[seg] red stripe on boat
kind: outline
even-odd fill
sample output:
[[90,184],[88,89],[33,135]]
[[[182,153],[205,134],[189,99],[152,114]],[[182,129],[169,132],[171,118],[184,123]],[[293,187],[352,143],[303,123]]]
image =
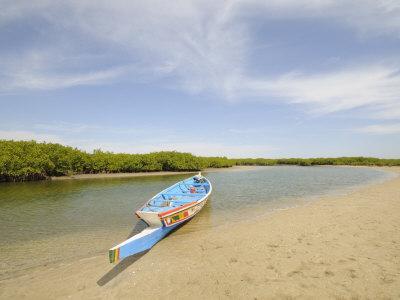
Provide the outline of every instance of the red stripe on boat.
[[177,211],[179,211],[186,207],[191,206],[197,203],[198,202],[191,202],[189,203],[188,203],[182,206],[166,211],[158,214],[159,217],[163,217]]

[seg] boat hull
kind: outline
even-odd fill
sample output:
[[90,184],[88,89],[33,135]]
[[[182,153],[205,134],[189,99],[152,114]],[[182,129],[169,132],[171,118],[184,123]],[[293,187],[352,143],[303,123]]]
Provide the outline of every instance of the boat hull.
[[[157,227],[148,227],[138,234],[118,245],[109,250],[109,257],[110,263],[114,263],[125,258],[145,251],[150,249],[158,242],[162,239],[169,233],[173,230],[182,225],[186,222],[193,218],[201,209],[206,203],[208,199],[208,196],[200,203],[195,206],[188,208],[196,212],[185,218],[180,220],[174,223],[167,226]],[[174,215],[171,215],[164,218],[165,219],[169,218],[173,218]]]
[[[150,226],[146,229],[109,250],[109,259],[112,264],[127,257],[150,249],[159,241],[174,229],[178,227],[195,216],[203,207],[206,203],[211,193],[212,189],[211,183],[206,179],[208,183],[209,187],[206,194],[201,199],[184,204],[170,209],[159,212],[155,211],[146,211],[145,209],[147,204],[135,214]],[[150,201],[160,196],[165,190],[154,196]],[[193,196],[192,192],[190,193],[186,192],[185,196],[189,198]]]
[[109,250],[109,257],[110,263],[114,263],[127,257],[133,255],[137,254],[150,249],[159,241],[175,228],[180,225],[168,227],[158,227],[154,228],[150,227],[145,229],[140,233],[134,236]]

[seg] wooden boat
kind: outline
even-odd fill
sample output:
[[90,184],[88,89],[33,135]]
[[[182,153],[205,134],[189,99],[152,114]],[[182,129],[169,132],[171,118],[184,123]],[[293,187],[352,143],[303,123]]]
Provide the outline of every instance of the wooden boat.
[[172,230],[192,218],[202,209],[209,197],[212,191],[212,186],[208,179],[204,177],[199,172],[199,174],[179,182],[162,191],[149,200],[143,207],[136,211],[136,215],[150,226],[141,232],[109,250],[109,258],[111,263],[116,262],[126,257],[148,250]]

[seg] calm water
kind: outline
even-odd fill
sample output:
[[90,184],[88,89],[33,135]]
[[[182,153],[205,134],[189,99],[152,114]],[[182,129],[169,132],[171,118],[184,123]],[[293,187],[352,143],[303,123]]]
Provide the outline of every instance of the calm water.
[[[20,183],[1,183],[0,188],[0,250],[2,254],[0,260],[0,279],[9,277],[35,266],[104,254],[106,259],[108,248],[120,242],[140,227],[134,213],[145,201],[166,187],[189,176],[187,174],[170,176],[60,181],[52,181]],[[383,180],[392,175],[382,171],[364,168],[332,167],[290,167],[281,166],[260,168],[254,170],[217,172],[205,174],[213,184],[213,194],[208,203],[196,218],[173,234],[191,234],[199,230],[206,230],[213,227],[240,221],[244,219],[253,218],[275,209],[295,205],[298,198],[309,198],[353,187],[376,180]]]

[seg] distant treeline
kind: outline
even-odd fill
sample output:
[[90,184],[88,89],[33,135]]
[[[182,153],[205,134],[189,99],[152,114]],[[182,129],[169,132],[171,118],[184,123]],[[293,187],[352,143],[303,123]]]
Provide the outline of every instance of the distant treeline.
[[256,165],[260,166],[281,165],[299,165],[303,166],[320,165],[329,165],[400,166],[400,159],[383,159],[360,157],[320,158],[300,159],[296,158],[284,159],[266,159],[262,158],[252,159],[229,159],[225,157],[203,157],[195,156],[189,153],[172,152],[157,152],[146,154],[119,154],[97,150],[92,153],[88,153],[72,147],[51,143],[40,143],[33,141],[18,141],[0,140],[0,181],[14,181],[37,180],[45,179],[52,176],[58,176],[78,174],[103,173],[167,171],[195,171],[207,168],[217,168],[230,167],[234,165]]
[[335,158],[293,158],[273,159],[257,158],[235,159],[229,159],[236,165],[270,166],[275,165],[295,165],[304,166],[327,165],[340,165],[363,166],[400,166],[400,159],[382,159],[370,157],[339,157]]

